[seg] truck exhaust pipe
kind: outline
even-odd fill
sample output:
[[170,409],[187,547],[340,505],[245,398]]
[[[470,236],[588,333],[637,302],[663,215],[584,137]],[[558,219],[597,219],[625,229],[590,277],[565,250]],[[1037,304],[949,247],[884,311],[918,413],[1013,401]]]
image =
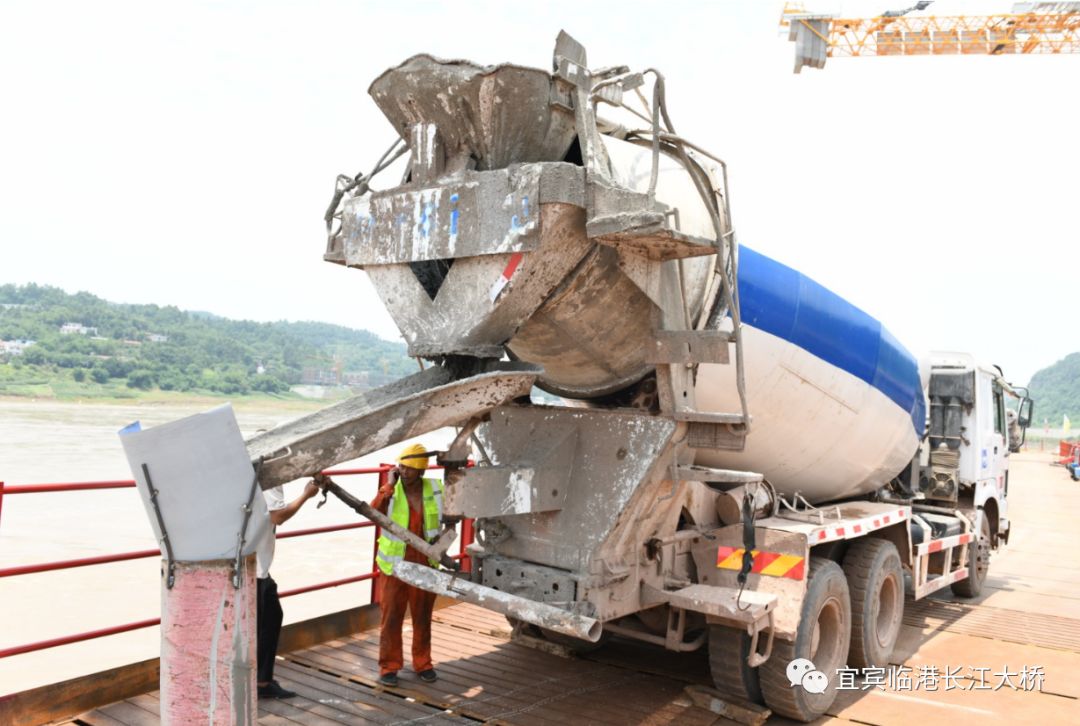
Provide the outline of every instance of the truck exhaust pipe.
[[531,600],[455,577],[423,565],[402,561],[394,565],[394,576],[411,585],[435,594],[478,605],[539,627],[590,642],[598,642],[603,628],[600,621],[573,613],[548,604]]

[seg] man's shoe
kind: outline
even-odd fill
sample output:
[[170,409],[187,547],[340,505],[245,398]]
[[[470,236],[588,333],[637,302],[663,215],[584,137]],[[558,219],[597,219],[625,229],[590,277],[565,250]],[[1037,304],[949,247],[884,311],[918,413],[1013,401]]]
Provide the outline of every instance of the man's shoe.
[[284,688],[275,680],[271,680],[267,685],[257,687],[257,694],[259,698],[265,698],[286,699],[295,697],[297,694]]
[[379,676],[378,683],[381,685],[389,687],[397,687],[399,684],[398,676],[396,672],[389,672]]
[[438,677],[437,672],[433,669],[428,669],[417,674],[420,679],[424,682],[429,683],[433,683],[437,681]]

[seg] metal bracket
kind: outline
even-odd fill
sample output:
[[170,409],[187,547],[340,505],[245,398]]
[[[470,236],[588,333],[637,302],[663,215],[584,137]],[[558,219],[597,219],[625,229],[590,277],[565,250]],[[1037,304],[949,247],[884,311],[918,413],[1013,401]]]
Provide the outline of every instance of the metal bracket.
[[767,636],[764,653],[757,653],[759,637],[763,629],[758,626],[759,621],[748,627],[751,632],[751,642],[747,659],[747,665],[751,668],[758,667],[767,661],[771,655],[775,632],[775,622],[774,611],[770,610],[767,615],[768,620],[767,629]]
[[166,583],[167,589],[171,589],[175,582],[175,563],[170,542],[157,498],[158,492],[152,482],[147,464],[143,463],[141,467],[149,492],[151,502],[161,534],[160,542],[165,549],[167,560],[167,576]]
[[[808,502],[800,493],[796,492],[792,497],[791,504],[782,495],[778,494],[776,508],[773,516],[777,516],[781,518],[821,525],[825,524],[826,519],[842,520],[843,516],[838,505],[834,505],[829,508],[818,508]],[[806,509],[799,509],[800,501]],[[785,508],[791,511],[785,513]]]
[[667,629],[665,637],[665,648],[669,650],[678,650],[680,645],[683,641],[684,637],[686,621],[686,610],[678,607],[670,607],[668,610],[668,616]]
[[245,543],[245,537],[246,529],[250,519],[255,494],[258,489],[259,473],[264,459],[261,456],[257,461],[254,467],[254,472],[249,497],[245,505],[241,507],[244,514],[242,524],[238,536],[238,541],[236,554],[233,567],[232,578],[232,582],[234,589],[239,589],[240,585],[240,573],[243,547]]

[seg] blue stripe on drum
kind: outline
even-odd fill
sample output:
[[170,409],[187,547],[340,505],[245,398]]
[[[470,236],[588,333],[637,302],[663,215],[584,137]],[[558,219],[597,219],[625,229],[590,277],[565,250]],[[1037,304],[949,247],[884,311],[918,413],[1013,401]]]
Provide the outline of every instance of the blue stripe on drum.
[[738,269],[740,306],[743,323],[779,337],[864,381],[880,391],[910,415],[917,436],[921,438],[925,427],[925,406],[916,359],[875,319],[808,277],[745,246],[740,244]]

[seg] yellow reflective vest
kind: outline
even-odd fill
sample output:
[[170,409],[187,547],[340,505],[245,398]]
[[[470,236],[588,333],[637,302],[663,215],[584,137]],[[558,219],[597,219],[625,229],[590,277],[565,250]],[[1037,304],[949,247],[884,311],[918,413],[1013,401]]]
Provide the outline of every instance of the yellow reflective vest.
[[[441,480],[424,478],[422,482],[423,525],[425,541],[433,542],[438,535],[442,511],[443,486]],[[382,529],[378,542],[376,561],[380,571],[386,575],[392,575],[395,564],[403,560],[406,552],[406,543],[388,531]],[[404,529],[409,529],[409,505],[402,481],[398,479],[388,507],[389,518]],[[439,565],[437,560],[429,559],[429,564],[434,567]]]

